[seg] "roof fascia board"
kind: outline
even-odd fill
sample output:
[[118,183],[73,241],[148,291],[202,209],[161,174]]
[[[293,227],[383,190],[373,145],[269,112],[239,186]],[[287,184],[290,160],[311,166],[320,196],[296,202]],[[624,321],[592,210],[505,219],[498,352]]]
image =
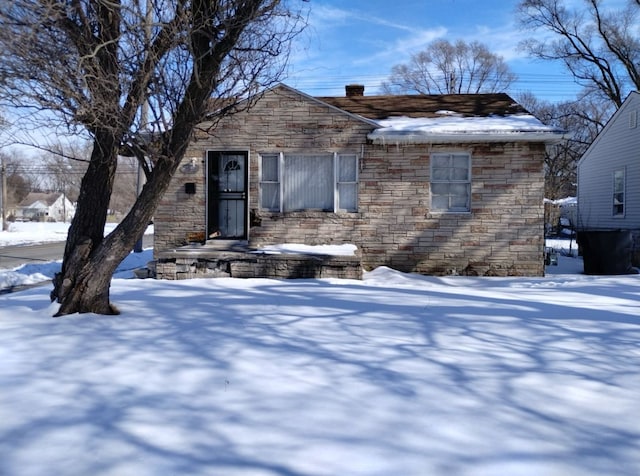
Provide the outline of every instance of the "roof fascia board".
[[409,133],[399,134],[390,133],[386,134],[375,131],[379,133],[372,133],[368,134],[368,138],[375,144],[417,144],[440,143],[445,143],[496,142],[540,142],[550,145],[558,143],[567,138],[565,134],[552,132],[545,132],[533,133],[535,132],[502,134],[496,133],[481,133],[467,134],[463,133],[437,134],[413,134]]

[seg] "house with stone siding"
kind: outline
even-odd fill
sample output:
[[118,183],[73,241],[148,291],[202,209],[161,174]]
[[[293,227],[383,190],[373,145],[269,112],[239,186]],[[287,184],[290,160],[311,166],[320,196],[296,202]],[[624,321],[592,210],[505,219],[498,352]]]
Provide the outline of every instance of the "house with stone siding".
[[263,271],[248,272],[246,263],[234,267],[226,255],[223,275],[240,276],[279,275],[272,270],[287,265],[258,263],[259,250],[266,246],[287,243],[311,245],[357,245],[358,268],[369,270],[383,265],[407,272],[441,275],[511,276],[516,275],[539,276],[544,275],[544,247],[543,162],[545,146],[561,139],[561,133],[541,123],[506,94],[425,95],[365,95],[363,85],[349,85],[342,97],[313,97],[283,84],[263,92],[249,109],[221,119],[214,127],[199,127],[178,170],[155,215],[154,249],[159,277],[173,278],[219,274],[221,252],[253,252],[251,262]]

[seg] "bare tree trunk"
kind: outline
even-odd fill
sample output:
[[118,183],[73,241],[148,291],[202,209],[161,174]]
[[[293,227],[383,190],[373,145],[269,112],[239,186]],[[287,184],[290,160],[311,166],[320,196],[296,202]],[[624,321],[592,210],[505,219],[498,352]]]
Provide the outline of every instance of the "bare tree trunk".
[[101,314],[114,314],[115,310],[109,304],[108,281],[105,287],[104,279],[109,279],[119,262],[114,265],[101,258],[99,251],[104,239],[104,230],[113,183],[117,165],[118,142],[111,132],[97,132],[94,142],[94,147],[88,169],[82,181],[77,209],[69,230],[61,272],[56,274],[53,281],[54,288],[51,294],[52,300],[57,300],[61,305],[58,315],[76,312],[93,312]]
[[81,196],[85,198],[78,203],[85,205],[77,211],[69,231],[61,272],[54,277],[51,298],[60,302],[60,307],[55,317],[73,313],[91,313],[108,315],[119,314],[118,310],[110,301],[110,286],[112,277],[117,267],[131,251],[135,243],[143,234],[158,204],[169,185],[186,147],[188,134],[194,125],[190,124],[185,131],[180,127],[174,137],[175,155],[159,158],[149,178],[135,204],[117,227],[108,236],[103,237],[110,195],[117,162],[117,150],[110,150],[108,157],[94,151],[91,163],[81,187]]
[[108,261],[98,259],[92,255],[92,242],[88,239],[83,242],[77,244],[72,250],[70,255],[66,255],[64,261],[66,272],[61,272],[54,277],[54,289],[51,296],[56,296],[61,305],[54,317],[60,316],[76,312],[90,312],[107,315],[118,314],[117,310],[110,302],[109,292],[112,273],[104,269]]

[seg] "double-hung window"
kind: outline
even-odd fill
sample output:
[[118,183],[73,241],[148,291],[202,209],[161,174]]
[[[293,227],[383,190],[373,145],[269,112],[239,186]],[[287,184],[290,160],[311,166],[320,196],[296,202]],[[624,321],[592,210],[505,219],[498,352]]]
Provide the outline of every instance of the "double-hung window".
[[625,203],[625,168],[613,171],[613,216],[624,216],[625,210],[624,211]]
[[260,204],[262,209],[273,211],[299,211],[303,210],[338,211],[357,211],[358,168],[357,156],[353,154],[323,153],[311,154],[267,153],[261,154],[260,185]]
[[471,158],[469,153],[433,153],[431,157],[430,177],[431,210],[438,212],[470,212],[471,183]]

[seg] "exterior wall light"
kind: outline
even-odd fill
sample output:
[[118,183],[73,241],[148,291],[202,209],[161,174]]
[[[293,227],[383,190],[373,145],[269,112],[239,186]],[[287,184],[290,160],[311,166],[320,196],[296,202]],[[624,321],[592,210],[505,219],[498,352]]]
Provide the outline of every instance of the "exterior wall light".
[[188,162],[184,164],[180,167],[181,172],[187,174],[191,174],[195,173],[199,170],[198,159],[197,157],[191,157]]

